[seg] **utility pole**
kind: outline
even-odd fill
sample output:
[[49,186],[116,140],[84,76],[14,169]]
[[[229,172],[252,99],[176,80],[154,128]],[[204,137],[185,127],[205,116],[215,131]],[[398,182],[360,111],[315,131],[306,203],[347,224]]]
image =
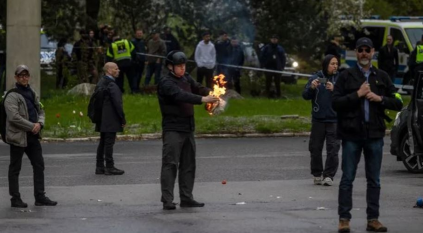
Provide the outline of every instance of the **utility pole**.
[[16,81],[14,78],[14,72],[17,66],[21,64],[27,65],[30,70],[30,85],[36,92],[40,94],[40,43],[41,15],[41,0],[7,0],[7,20],[6,57],[6,90],[10,89]]

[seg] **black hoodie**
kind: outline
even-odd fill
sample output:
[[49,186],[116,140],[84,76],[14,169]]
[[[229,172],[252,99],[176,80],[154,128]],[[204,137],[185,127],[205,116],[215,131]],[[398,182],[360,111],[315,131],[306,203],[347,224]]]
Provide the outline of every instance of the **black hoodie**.
[[334,55],[327,55],[324,59],[322,63],[322,70],[318,71],[317,73],[310,77],[308,82],[305,87],[302,95],[305,100],[311,100],[312,104],[312,121],[325,122],[337,122],[337,116],[336,112],[332,108],[332,92],[326,89],[325,84],[320,84],[314,91],[311,87],[311,82],[316,79],[321,78],[326,78],[335,85],[338,77],[338,73],[331,75],[327,74],[328,67],[331,59],[335,57]]

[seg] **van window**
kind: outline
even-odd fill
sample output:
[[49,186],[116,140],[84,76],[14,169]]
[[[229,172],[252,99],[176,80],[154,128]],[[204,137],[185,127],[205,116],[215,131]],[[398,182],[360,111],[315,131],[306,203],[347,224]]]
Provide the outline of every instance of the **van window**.
[[406,44],[404,36],[401,30],[400,30],[396,28],[391,28],[390,30],[390,34],[393,38],[393,43],[394,47],[395,47],[401,52],[409,54],[409,50]]
[[423,28],[408,28],[406,29],[405,29],[409,39],[410,39],[411,44],[413,48],[415,48],[418,41],[422,38],[423,32]]

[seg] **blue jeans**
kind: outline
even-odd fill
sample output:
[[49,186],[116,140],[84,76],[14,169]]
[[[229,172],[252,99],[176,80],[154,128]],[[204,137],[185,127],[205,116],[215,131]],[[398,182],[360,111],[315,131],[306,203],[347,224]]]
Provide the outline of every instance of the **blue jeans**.
[[351,219],[351,215],[350,212],[352,208],[352,194],[353,184],[356,174],[357,167],[361,156],[361,152],[363,151],[365,162],[365,170],[367,182],[367,191],[366,195],[367,207],[366,211],[368,220],[373,219],[378,219],[379,215],[380,180],[380,174],[383,152],[383,144],[384,146],[383,138],[378,139],[365,139],[350,141],[352,140],[342,140],[342,170],[343,172],[339,188],[338,209],[338,213],[341,219]]
[[151,80],[152,75],[154,74],[154,84],[157,85],[160,79],[161,69],[162,64],[160,63],[153,62],[149,62],[147,68],[147,72],[145,80],[145,85],[149,85],[149,84]]

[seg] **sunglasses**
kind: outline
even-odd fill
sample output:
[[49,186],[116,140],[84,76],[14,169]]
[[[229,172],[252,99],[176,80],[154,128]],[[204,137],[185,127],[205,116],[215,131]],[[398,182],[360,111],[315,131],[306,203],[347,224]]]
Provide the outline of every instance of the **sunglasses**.
[[371,51],[371,49],[370,48],[362,49],[364,48],[361,48],[357,49],[358,53],[362,53],[364,50],[366,53],[370,53]]
[[19,74],[18,77],[21,78],[28,78],[31,76],[28,74]]

